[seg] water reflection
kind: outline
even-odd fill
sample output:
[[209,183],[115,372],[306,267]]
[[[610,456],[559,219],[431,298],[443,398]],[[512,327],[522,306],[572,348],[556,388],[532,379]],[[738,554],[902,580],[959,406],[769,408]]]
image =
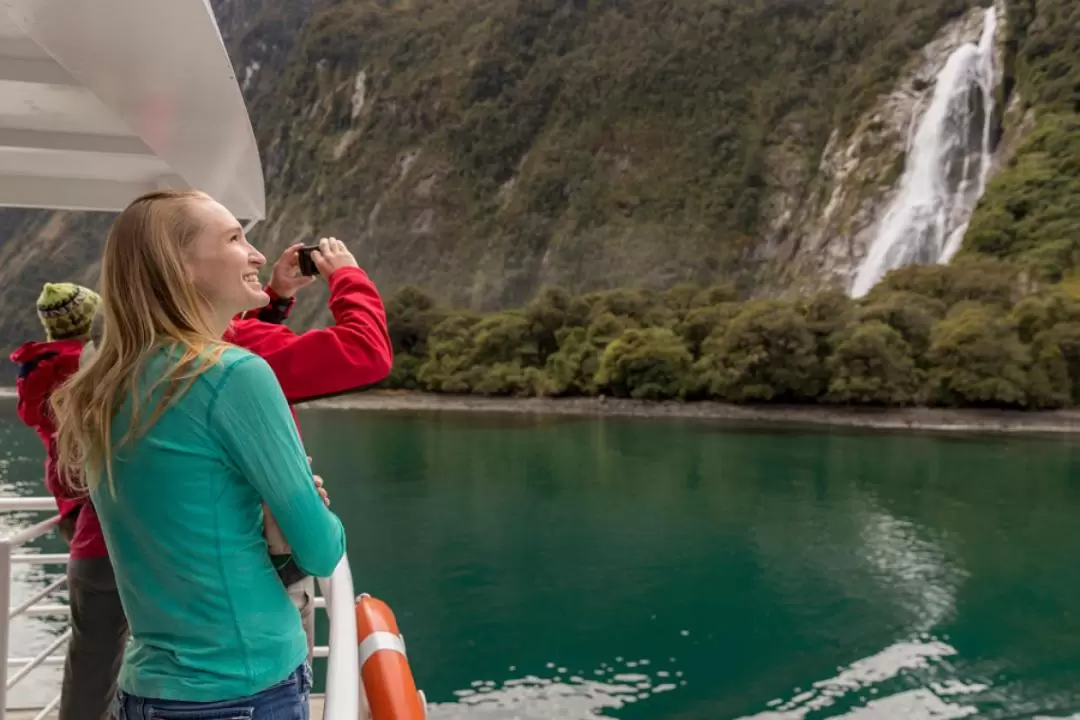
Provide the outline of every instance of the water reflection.
[[[548,676],[532,674],[496,681],[474,681],[469,688],[456,691],[457,701],[432,704],[429,716],[436,719],[449,720],[460,718],[500,720],[546,720],[550,718],[565,718],[569,720],[589,720],[611,716],[604,713],[647,700],[657,695],[674,691],[687,684],[682,671],[673,669],[675,658],[669,658],[668,669],[655,669],[649,659],[631,660],[618,657],[611,663],[604,663],[590,672],[570,672],[567,667],[558,667],[553,663],[547,663]],[[507,671],[514,674],[518,669],[512,665]]]
[[[810,713],[837,705],[846,699],[851,702],[862,696],[881,693],[889,681],[898,679],[907,671],[929,668],[938,659],[956,654],[955,648],[936,640],[928,640],[897,643],[872,656],[857,661],[833,677],[815,682],[808,691],[796,690],[794,695],[786,700],[774,700],[767,704],[771,710],[744,717],[744,720],[801,720]],[[864,707],[854,708],[841,714],[829,714],[830,718],[948,718],[963,717],[976,711],[974,707],[952,705],[942,700],[941,694],[921,688],[916,690],[903,690],[884,698],[870,700]],[[953,684],[949,688],[973,690],[978,688],[966,688]]]
[[929,631],[954,616],[956,592],[967,575],[940,546],[928,538],[920,536],[920,529],[910,521],[902,520],[874,507],[867,501],[865,510],[858,512],[862,545],[859,555],[870,567],[870,576],[884,588],[912,619],[914,631],[918,633]]
[[[742,432],[695,423],[301,411],[304,437],[347,528],[357,586],[390,602],[405,634],[416,678],[433,702],[432,718],[554,718],[644,720],[780,720],[1037,717],[1080,720],[1080,629],[1080,571],[1070,552],[1080,541],[1073,508],[1080,506],[1080,450],[1069,443],[790,432]],[[0,427],[6,491],[40,495],[40,449],[35,438],[12,423]],[[40,586],[48,579],[41,569],[21,568],[20,584]],[[27,628],[26,642],[42,644],[53,632],[43,623]],[[326,617],[319,614],[320,641],[326,636]]]
[[[855,661],[831,677],[813,682],[808,689],[794,688],[787,698],[778,698],[764,704],[766,710],[743,716],[744,720],[801,720],[809,715],[842,718],[957,718],[975,713],[976,707],[947,699],[952,695],[986,688],[953,680],[930,687],[909,688],[912,673],[940,666],[941,659],[958,654],[955,648],[929,633],[955,615],[956,592],[968,575],[927,529],[883,510],[871,493],[861,490],[852,475],[831,479],[832,491],[822,495],[819,483],[809,483],[795,501],[785,522],[790,531],[780,539],[758,534],[766,566],[791,567],[777,559],[786,555],[802,581],[800,589],[804,594],[806,573],[816,573],[849,600],[851,610],[834,607],[828,617],[806,617],[827,640],[843,643],[852,649],[850,632],[865,625],[872,636],[891,626],[912,639],[889,644],[884,649]],[[827,524],[815,509],[823,499],[830,505],[837,503],[837,482],[843,486],[845,514],[840,522],[830,514]],[[805,599],[791,595],[790,606],[806,605]],[[869,613],[871,620],[860,622],[862,614]],[[882,616],[884,608],[895,608]]]

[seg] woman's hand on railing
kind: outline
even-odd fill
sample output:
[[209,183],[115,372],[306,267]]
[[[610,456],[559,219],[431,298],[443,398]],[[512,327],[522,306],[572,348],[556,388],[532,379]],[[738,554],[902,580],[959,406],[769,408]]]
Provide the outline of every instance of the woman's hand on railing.
[[[324,488],[323,479],[318,475],[314,473],[313,480],[316,488],[326,507],[330,507],[330,502],[327,491]],[[307,460],[310,466],[312,466],[312,457],[307,455]]]
[[327,492],[324,487],[323,479],[319,475],[314,475],[313,478],[316,488],[325,505],[328,507],[330,506],[330,500]]

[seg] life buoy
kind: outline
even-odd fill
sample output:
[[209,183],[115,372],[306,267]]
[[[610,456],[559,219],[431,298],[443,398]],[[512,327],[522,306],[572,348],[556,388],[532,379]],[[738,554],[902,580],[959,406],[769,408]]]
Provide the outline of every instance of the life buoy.
[[359,667],[370,716],[374,720],[423,720],[426,716],[426,703],[422,692],[418,691],[406,657],[404,641],[393,613],[387,604],[367,594],[357,597],[356,614]]

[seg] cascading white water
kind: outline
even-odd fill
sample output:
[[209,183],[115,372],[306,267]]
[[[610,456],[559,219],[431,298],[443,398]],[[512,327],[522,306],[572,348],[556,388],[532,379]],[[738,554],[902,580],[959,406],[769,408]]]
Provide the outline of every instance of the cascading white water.
[[898,192],[889,206],[864,259],[857,270],[851,289],[852,297],[862,297],[890,270],[907,265],[948,262],[959,249],[973,210],[984,189],[991,159],[991,132],[995,83],[994,44],[997,22],[996,9],[990,6],[985,12],[983,30],[978,44],[966,43],[951,54],[937,78],[931,101],[920,121],[907,151],[907,159]]

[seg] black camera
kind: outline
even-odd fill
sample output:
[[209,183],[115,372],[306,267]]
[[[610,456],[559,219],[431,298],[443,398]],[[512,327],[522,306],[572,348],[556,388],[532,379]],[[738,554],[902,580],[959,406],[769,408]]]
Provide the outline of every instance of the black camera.
[[312,252],[319,249],[318,244],[301,248],[298,252],[298,262],[301,275],[306,276],[315,276],[320,273],[314,262],[311,256]]

